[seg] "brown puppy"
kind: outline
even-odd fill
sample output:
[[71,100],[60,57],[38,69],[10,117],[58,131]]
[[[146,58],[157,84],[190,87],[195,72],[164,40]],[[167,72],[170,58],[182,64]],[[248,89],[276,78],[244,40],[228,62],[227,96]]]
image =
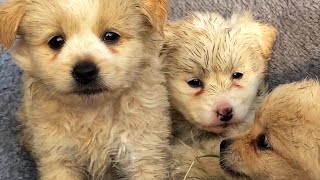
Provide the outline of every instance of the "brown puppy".
[[[195,13],[182,20],[169,23],[165,29],[166,39],[163,52],[169,97],[173,108],[174,152],[177,163],[178,178],[185,174],[194,157],[209,154],[219,154],[219,146],[221,139],[229,134],[231,130],[238,130],[251,123],[254,110],[264,95],[265,86],[264,79],[268,60],[271,54],[277,31],[272,26],[255,21],[249,14],[241,15],[234,15],[230,18],[226,19],[214,13]],[[213,171],[207,171],[205,162],[204,167],[196,165],[189,175],[208,179]],[[218,160],[215,167],[219,167]]]
[[320,162],[319,158],[320,146],[320,86],[319,82],[311,81],[304,81],[280,86],[267,96],[258,109],[255,116],[254,125],[243,135],[225,140],[221,143],[221,165],[225,172],[235,178],[254,179],[290,180],[313,179],[319,179],[320,175]]
[[20,116],[22,127],[22,143],[35,157],[39,171],[40,179],[51,180],[114,179],[118,177],[111,175],[110,171],[119,173],[129,179],[165,179],[168,175],[167,170],[168,166],[167,155],[168,138],[170,129],[167,111],[169,104],[167,100],[167,93],[164,85],[165,79],[161,72],[161,68],[158,58],[163,31],[163,25],[166,20],[167,6],[166,0],[153,1],[149,0],[33,0],[11,0],[0,6],[0,41],[6,50],[13,45],[16,35],[20,36],[19,40],[13,50],[13,56],[15,61],[24,72],[23,82],[24,86],[23,92],[24,96]]

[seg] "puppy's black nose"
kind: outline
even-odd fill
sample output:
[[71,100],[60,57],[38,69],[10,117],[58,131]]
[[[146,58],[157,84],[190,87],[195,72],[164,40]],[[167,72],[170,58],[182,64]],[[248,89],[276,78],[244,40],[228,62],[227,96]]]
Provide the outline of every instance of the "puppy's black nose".
[[218,112],[221,117],[221,119],[219,120],[226,122],[231,120],[233,116],[233,109],[230,107],[224,109],[220,112]]
[[228,148],[233,142],[233,140],[231,139],[226,139],[222,141],[220,145],[220,153],[223,155],[224,152],[228,150]]
[[97,79],[99,71],[99,70],[96,65],[92,62],[88,61],[84,61],[75,65],[73,69],[72,74],[75,80],[79,83],[84,84],[88,84],[92,82]]

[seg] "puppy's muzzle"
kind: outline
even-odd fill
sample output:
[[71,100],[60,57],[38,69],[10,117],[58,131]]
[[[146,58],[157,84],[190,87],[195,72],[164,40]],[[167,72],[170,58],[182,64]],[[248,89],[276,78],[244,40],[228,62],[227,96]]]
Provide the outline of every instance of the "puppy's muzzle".
[[219,106],[217,112],[218,117],[220,120],[220,121],[224,122],[228,122],[232,119],[233,115],[233,109],[231,105],[229,104],[223,104]]
[[84,85],[90,84],[91,83],[97,80],[99,72],[99,70],[96,65],[92,62],[88,61],[84,61],[75,65],[72,72],[73,77],[77,83]]
[[226,169],[227,168],[226,163],[225,157],[230,151],[229,152],[229,147],[233,142],[233,140],[231,139],[227,139],[223,140],[220,144],[220,166],[224,169]]
[[96,64],[90,61],[83,61],[78,63],[73,67],[72,74],[75,83],[73,86],[73,93],[75,93],[81,95],[93,95],[101,93],[105,91],[108,91],[108,87],[106,87],[99,76],[99,69]]
[[231,139],[226,139],[222,141],[220,145],[220,153],[223,154],[227,151],[228,151],[228,147],[233,143],[233,140]]

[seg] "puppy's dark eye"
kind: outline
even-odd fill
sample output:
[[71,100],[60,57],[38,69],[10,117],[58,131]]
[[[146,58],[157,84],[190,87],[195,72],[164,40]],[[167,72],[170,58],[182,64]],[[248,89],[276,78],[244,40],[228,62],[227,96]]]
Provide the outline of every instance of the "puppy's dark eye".
[[197,78],[193,78],[187,81],[187,82],[190,87],[195,88],[203,88],[203,84],[201,80]]
[[242,79],[244,74],[240,72],[235,72],[234,74],[233,72],[232,79],[238,80]]
[[258,136],[256,140],[256,145],[258,149],[263,150],[269,150],[273,147],[270,145],[270,143],[267,136],[263,134],[262,134]]
[[107,44],[114,44],[118,42],[120,38],[120,35],[114,32],[107,32],[103,35],[102,40]]
[[63,37],[61,36],[55,36],[51,38],[48,43],[49,47],[54,50],[58,50],[62,48],[65,43],[65,41]]

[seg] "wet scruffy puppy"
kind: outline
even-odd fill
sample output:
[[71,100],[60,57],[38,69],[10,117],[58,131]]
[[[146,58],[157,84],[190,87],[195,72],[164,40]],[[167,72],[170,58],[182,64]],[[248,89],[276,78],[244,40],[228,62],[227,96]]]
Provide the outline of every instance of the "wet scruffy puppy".
[[264,99],[256,113],[253,126],[244,134],[221,142],[221,165],[225,172],[234,178],[242,179],[261,179],[284,180],[290,179],[294,180],[307,179],[319,179],[320,175],[320,161],[319,157],[320,145],[320,85],[318,81],[308,81],[298,82],[279,86]]
[[24,95],[21,111],[19,116],[22,126],[22,143],[35,158],[38,166],[40,179],[49,180],[116,179],[110,172],[115,172],[129,179],[165,179],[168,175],[167,169],[169,163],[167,159],[168,137],[170,133],[170,124],[167,109],[169,105],[166,89],[164,86],[165,78],[162,74],[159,63],[158,56],[161,47],[160,43],[163,36],[163,25],[166,20],[166,14],[167,4],[165,0],[154,1],[150,0],[55,0],[48,1],[39,0],[12,0],[0,6],[0,41],[5,49],[11,48],[17,34],[20,38],[13,50],[13,57],[24,73],[23,81],[24,87],[23,91]]
[[[186,173],[192,160],[197,156],[215,153],[219,153],[219,145],[222,139],[232,130],[250,124],[255,108],[265,93],[265,85],[264,78],[268,60],[271,54],[276,35],[275,27],[255,21],[249,14],[239,15],[234,15],[230,18],[226,19],[214,13],[195,13],[182,20],[169,23],[165,30],[166,40],[162,53],[164,58],[168,92],[173,109],[172,115],[174,136],[173,149],[177,165],[176,172],[172,172],[178,179]],[[206,179],[212,178],[209,172],[217,173],[209,169],[213,168],[203,163],[203,167],[194,166],[189,175]],[[215,167],[219,167],[218,160]]]

